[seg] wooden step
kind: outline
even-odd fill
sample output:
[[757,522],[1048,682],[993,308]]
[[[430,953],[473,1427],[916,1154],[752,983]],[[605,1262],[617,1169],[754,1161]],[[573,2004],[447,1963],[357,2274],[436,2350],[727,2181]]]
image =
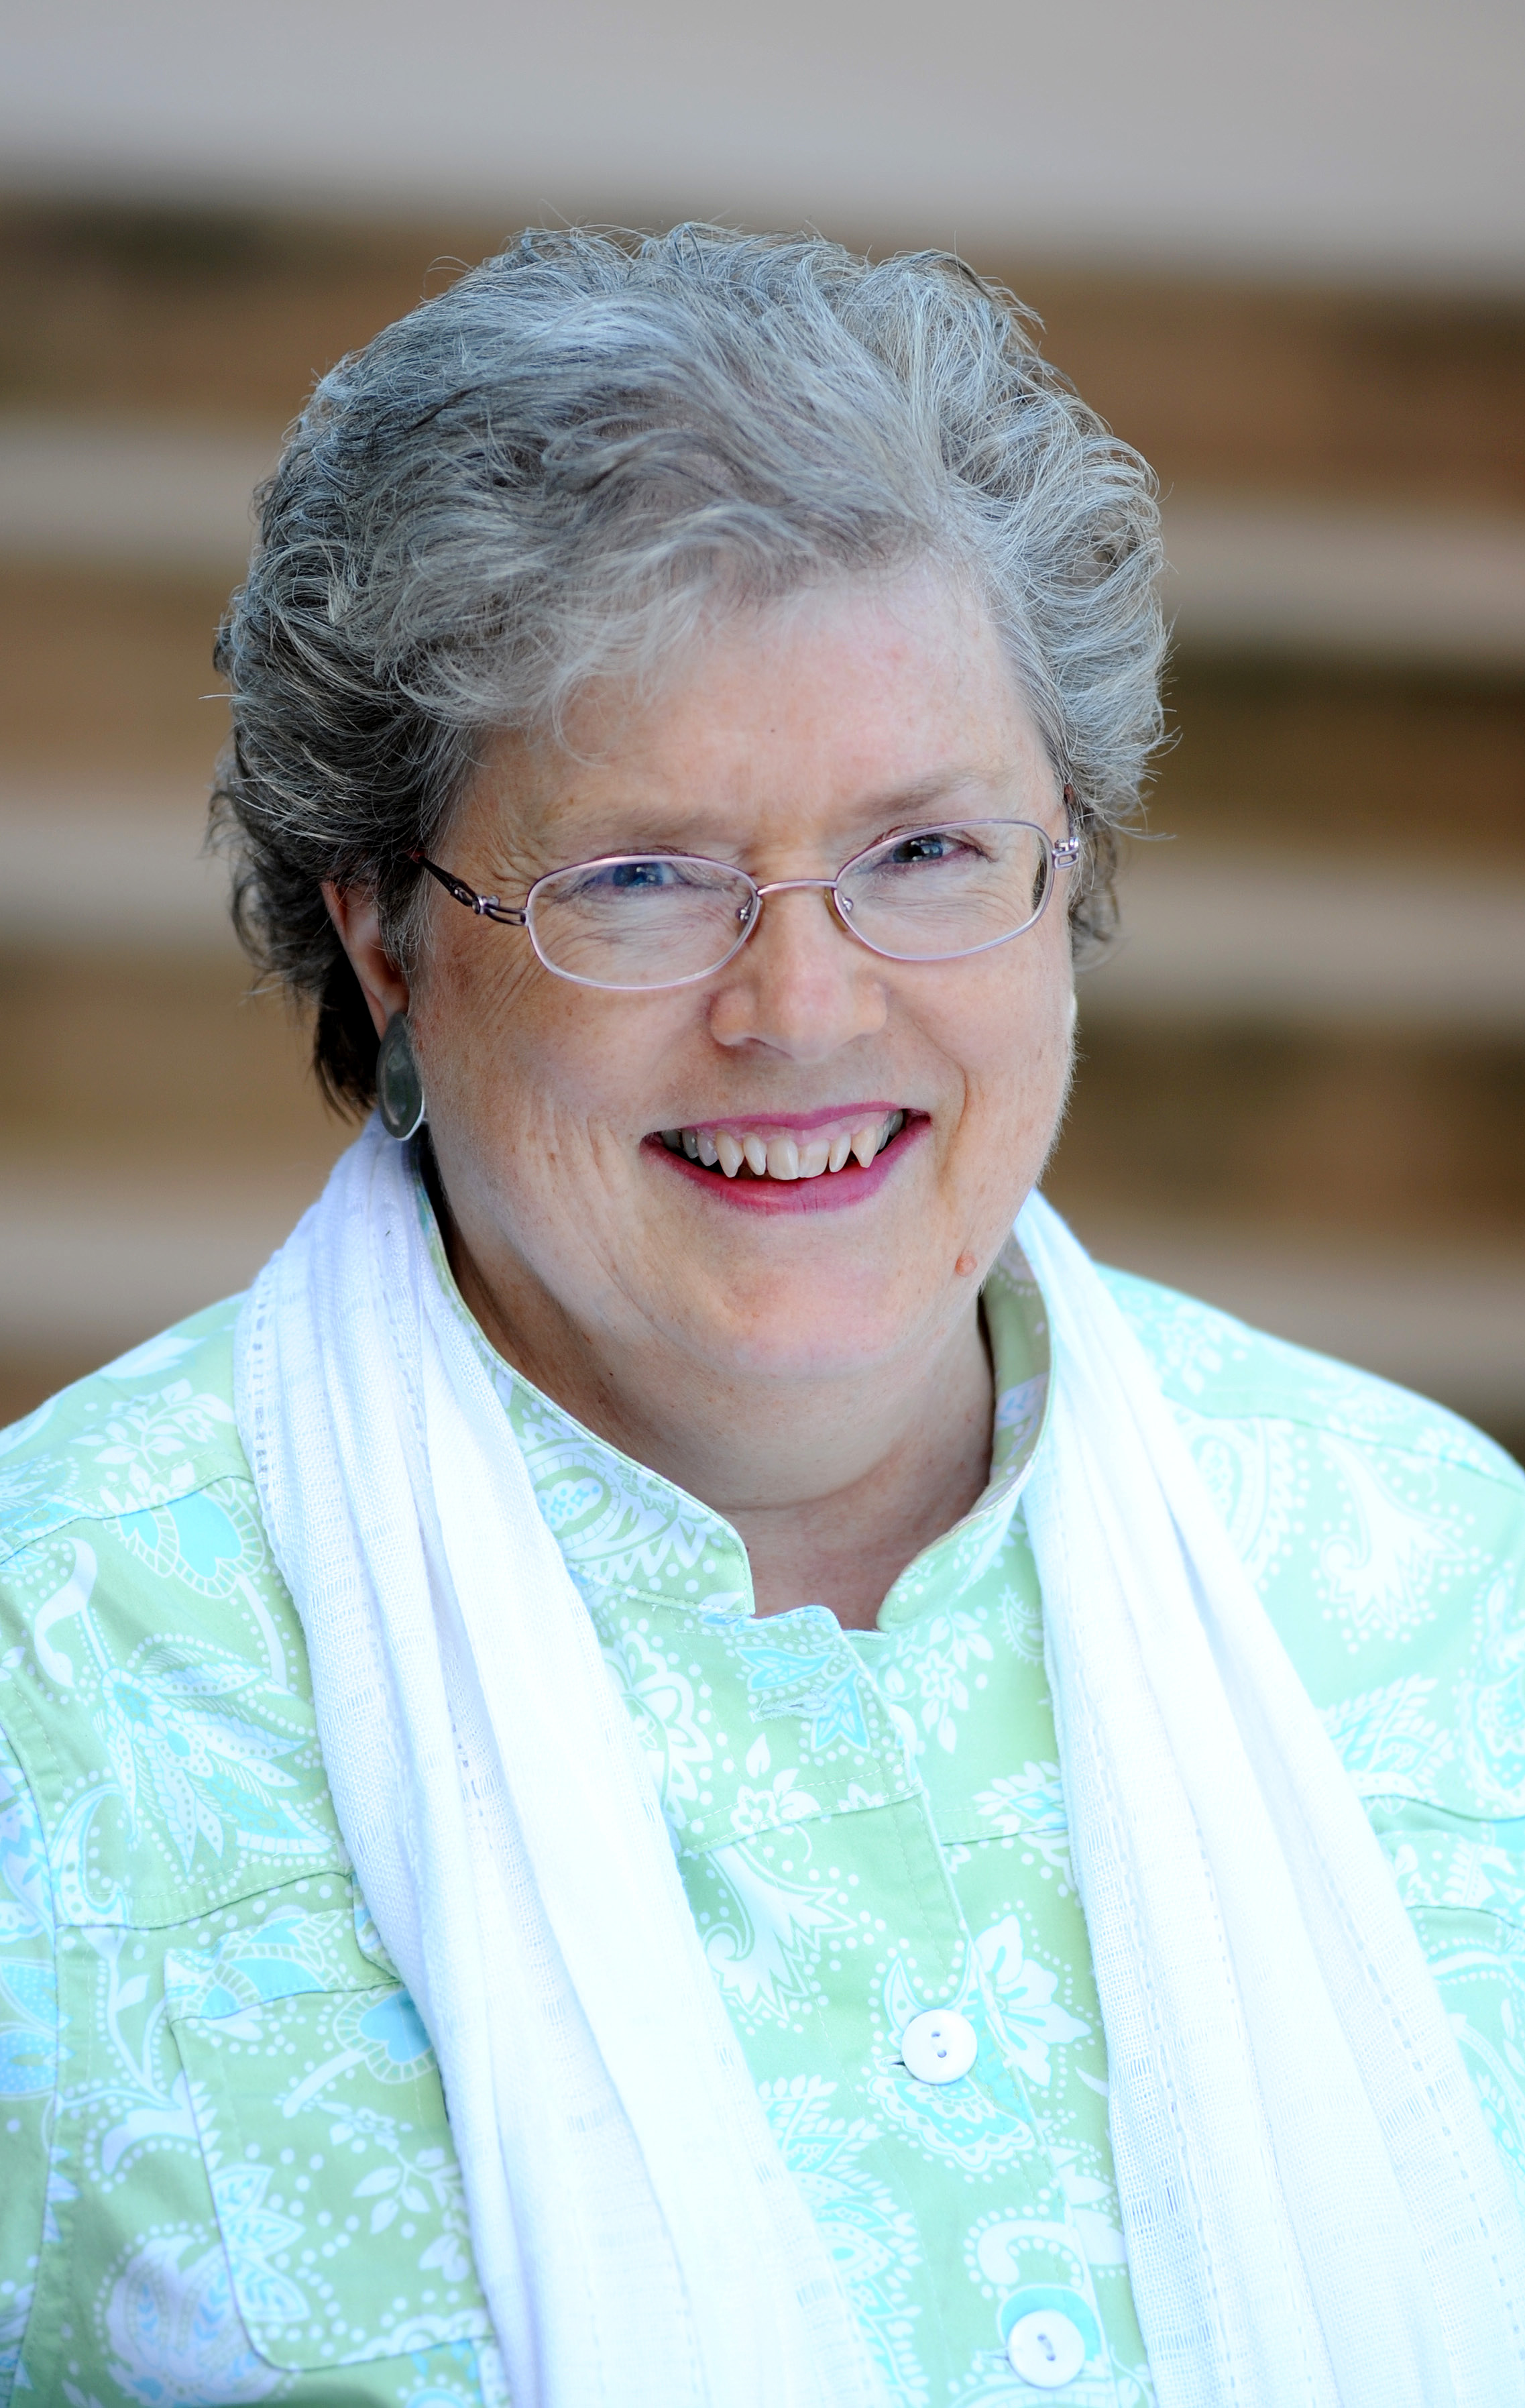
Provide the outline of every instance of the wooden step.
[[1256,1231],[1357,1235],[1422,1247],[1461,1240],[1525,1250],[1525,1036],[1456,1039],[1415,1029],[1290,1028],[1249,1014],[1086,1022],[1072,1107],[1050,1174],[1056,1198],[1096,1212],[1108,1208],[1162,1218],[1173,1212]]
[[1352,860],[1413,859],[1484,866],[1515,876],[1525,865],[1525,678],[1471,672],[1463,666],[1431,672],[1343,661],[1256,657],[1202,658],[1183,648],[1172,666],[1167,689],[1176,743],[1161,763],[1148,817],[1155,831],[1214,843],[1242,843],[1261,851],[1325,848]]
[[[1165,497],[1162,526],[1168,563],[1161,595],[1179,644],[1190,653],[1327,655],[1518,672],[1525,667],[1525,512],[1323,501],[1281,494],[1256,498],[1182,482]],[[252,538],[251,494],[275,465],[275,446],[258,436],[158,422],[76,420],[0,415],[0,557],[55,569],[68,564],[161,578],[201,576],[232,586],[243,573]]]
[[[1160,471],[1176,569],[1164,591],[1177,631],[1169,697],[1179,741],[1162,763],[1148,824],[1173,842],[1133,848],[1119,952],[1082,984],[1082,1062],[1050,1191],[1100,1252],[1437,1394],[1525,1444],[1525,301],[1087,270],[1016,255],[981,260],[1043,311],[1048,352]],[[227,929],[221,866],[198,858],[207,786],[226,720],[210,668],[211,637],[248,542],[249,492],[315,375],[495,243],[494,226],[46,205],[0,208],[0,989],[7,1015],[0,1080],[0,1421],[174,1315],[243,1282],[319,1186],[349,1127],[323,1111],[306,1068],[306,1034],[277,996],[255,997]]]
[[[1148,821],[1159,833],[1304,850],[1328,843],[1364,858],[1375,853],[1419,853],[1462,863],[1525,864],[1525,671],[1482,670],[1463,661],[1421,667],[1242,651],[1229,657],[1181,644],[1167,684],[1175,743],[1160,761]],[[141,797],[161,781],[178,796],[207,786],[227,721],[211,666],[212,640],[228,589],[217,579],[12,562],[0,555],[0,789],[11,793],[28,777],[43,789]]]
[[[1046,321],[1045,347],[1089,399],[1154,463],[1167,490],[1191,480],[1240,491],[1383,497],[1418,505],[1525,509],[1525,302],[1517,294],[1366,289],[1251,279],[1093,270],[993,246],[973,265],[1011,285]],[[263,432],[272,444],[317,376],[341,355],[504,241],[514,220],[446,216],[389,223],[268,212],[14,203],[0,215],[0,386],[13,409],[148,415]]]
[[[1525,1038],[1525,864],[1386,853],[1363,858],[1351,849],[1233,844],[1190,825],[1182,836],[1129,845],[1120,882],[1121,928],[1107,958],[1080,976],[1081,1009],[1087,1032],[1166,1019],[1261,1022],[1309,1030],[1352,1026]],[[0,943],[18,949],[112,953],[148,967],[164,953],[237,957],[228,910],[230,864],[206,848],[206,800],[197,787],[124,779],[93,790],[39,774],[0,779]]]

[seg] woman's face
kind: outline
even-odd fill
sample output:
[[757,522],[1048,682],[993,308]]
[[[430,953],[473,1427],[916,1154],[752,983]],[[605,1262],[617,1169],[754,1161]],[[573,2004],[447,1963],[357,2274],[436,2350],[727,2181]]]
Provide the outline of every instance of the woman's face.
[[[534,1375],[545,1343],[586,1345],[593,1363],[652,1353],[695,1387],[892,1371],[948,1339],[1043,1166],[1063,1104],[1070,1052],[1071,970],[1063,877],[1052,907],[1031,931],[986,953],[940,964],[881,959],[847,935],[820,889],[771,896],[753,937],[723,968],[698,985],[631,994],[577,987],[542,968],[524,932],[476,919],[436,889],[408,1005],[462,1284],[498,1341]],[[1061,787],[990,625],[965,593],[926,571],[888,585],[851,585],[728,623],[644,706],[612,694],[573,714],[566,747],[499,740],[435,848],[445,867],[480,890],[516,900],[547,869],[618,852],[679,850],[741,865],[759,882],[828,877],[878,838],[946,819],[1022,817],[1065,835]],[[789,1181],[770,1172],[837,1158],[853,1137],[872,1161]],[[710,1169],[663,1140],[677,1130],[722,1158]],[[770,1168],[725,1176],[737,1147]],[[905,1124],[877,1156],[870,1149],[894,1115]]]

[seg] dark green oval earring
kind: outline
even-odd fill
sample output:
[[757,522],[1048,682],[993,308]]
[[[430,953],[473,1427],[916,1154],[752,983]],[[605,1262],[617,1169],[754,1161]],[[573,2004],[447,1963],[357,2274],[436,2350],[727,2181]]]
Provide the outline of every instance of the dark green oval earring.
[[376,1067],[377,1103],[382,1125],[392,1138],[403,1142],[414,1135],[426,1118],[426,1107],[421,1076],[413,1048],[407,1016],[400,1012],[391,1017],[379,1044]]

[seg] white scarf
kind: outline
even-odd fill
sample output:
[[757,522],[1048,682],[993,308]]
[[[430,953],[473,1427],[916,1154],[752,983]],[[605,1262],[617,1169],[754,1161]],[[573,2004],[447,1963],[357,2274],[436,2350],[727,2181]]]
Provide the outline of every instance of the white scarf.
[[1073,1856],[1095,1965],[1109,2056],[1109,2115],[1133,2288],[1162,2408],[1510,2408],[1525,2399],[1525,2240],[1518,2212],[1418,1941],[1360,1801],[1207,1495],[1141,1346],[1082,1250],[1049,1207],[1032,1198],[1017,1226],[1049,1313],[1054,1394],[1025,1502],[1039,1574]]
[[[518,2408],[867,2408],[879,2392],[823,2243],[774,2145],[695,1933],[648,1772],[477,1345],[435,1270],[407,1156],[371,1125],[249,1296],[237,1328],[237,1417],[274,1548],[306,1627],[324,1763],[363,1891],[435,2044],[464,2180],[475,2254]],[[1113,2134],[1133,2290],[1162,2408],[1493,2408],[1524,2399],[1525,2239],[1428,1971],[1365,1817],[1217,1518],[1139,1347],[1081,1249],[1036,1197],[1018,1223],[1052,1322],[1054,1393],[1026,1504],[1043,1589],[1071,1834],[1107,2032]]]
[[878,2398],[825,2246],[773,2143],[687,1904],[650,1776],[473,1337],[435,1272],[407,1155],[372,1123],[249,1295],[236,1334],[236,1413],[271,1541],[307,1635],[319,1734],[337,1817],[369,1907],[435,2043],[464,2185],[475,2254],[515,2408],[863,2408]]

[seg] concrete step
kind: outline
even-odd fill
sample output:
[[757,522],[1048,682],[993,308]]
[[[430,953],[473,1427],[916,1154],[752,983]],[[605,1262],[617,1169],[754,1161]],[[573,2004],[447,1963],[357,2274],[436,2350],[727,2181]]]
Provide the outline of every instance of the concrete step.
[[1163,532],[1169,564],[1161,593],[1177,644],[1195,652],[1274,652],[1518,669],[1525,663],[1525,522],[1483,513],[1275,498],[1258,500],[1180,488],[1165,497]]
[[170,1185],[149,1165],[131,1172],[114,1165],[107,1180],[78,1168],[0,1171],[0,1352],[37,1357],[49,1352],[105,1359],[200,1306],[243,1288],[321,1189],[321,1180],[241,1168],[236,1175],[186,1171]]
[[1234,1021],[1304,1032],[1371,1028],[1525,1039],[1525,873],[1488,875],[1469,865],[1368,861],[1204,844],[1188,838],[1132,848],[1120,882],[1122,929],[1111,956],[1079,980],[1083,1027],[1142,1026],[1153,1019]]

